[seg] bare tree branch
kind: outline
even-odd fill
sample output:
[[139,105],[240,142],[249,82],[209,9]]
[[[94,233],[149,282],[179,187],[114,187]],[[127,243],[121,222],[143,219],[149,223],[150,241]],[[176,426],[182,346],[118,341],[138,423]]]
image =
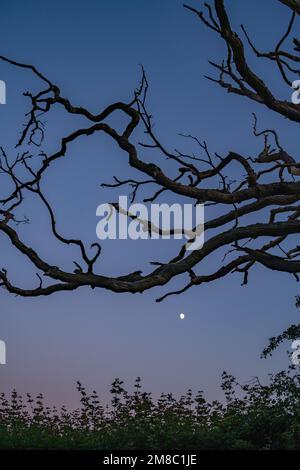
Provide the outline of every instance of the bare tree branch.
[[[197,148],[194,153],[173,149],[161,139],[148,109],[149,84],[143,67],[141,81],[130,102],[114,102],[96,114],[81,106],[74,106],[71,100],[63,96],[59,87],[46,77],[35,67],[0,56],[4,63],[32,73],[43,83],[43,88],[36,94],[27,91],[24,95],[30,104],[24,128],[16,145],[16,155],[9,155],[4,147],[0,147],[0,173],[6,182],[0,195],[0,231],[9,241],[12,249],[28,260],[37,272],[32,283],[34,287],[29,289],[15,285],[5,267],[0,267],[0,285],[10,293],[22,296],[40,296],[62,291],[71,291],[84,286],[107,289],[114,292],[139,292],[165,285],[178,276],[186,274],[189,281],[181,288],[158,297],[158,302],[173,294],[180,294],[192,287],[218,280],[231,273],[242,274],[242,285],[248,284],[249,273],[257,263],[267,268],[292,274],[298,280],[300,248],[293,241],[292,235],[300,233],[300,180],[300,162],[286,151],[277,130],[268,128],[258,131],[258,120],[254,114],[253,137],[262,140],[262,150],[256,155],[241,154],[233,149],[223,155],[213,153],[205,140],[188,134],[182,135],[184,143],[188,140]],[[123,178],[114,176],[112,183],[102,183],[102,187],[115,189],[130,187],[132,202],[142,193],[143,201],[151,202],[164,197],[167,193],[188,198],[193,204],[204,203],[208,215],[212,206],[218,209],[213,218],[206,217],[205,227],[206,240],[201,250],[189,251],[184,243],[169,261],[154,261],[150,273],[144,275],[138,265],[136,271],[113,277],[99,273],[99,261],[102,251],[100,244],[94,241],[88,248],[78,237],[64,235],[58,228],[57,215],[50,198],[43,190],[43,184],[48,173],[59,160],[71,158],[69,146],[83,138],[104,133],[123,153],[133,171],[140,173],[142,177]],[[220,77],[210,78],[228,91],[248,98],[295,122],[300,122],[300,107],[277,98],[261,77],[253,71],[248,62],[243,41],[233,29],[223,0],[214,0],[214,8],[206,3],[204,13],[191,6],[184,5],[211,31],[222,38],[226,46],[226,57],[219,63],[211,62]],[[19,225],[30,221],[27,217],[17,217],[26,197],[37,198],[49,218],[50,229],[46,236],[53,236],[67,251],[70,246],[78,250],[78,259],[74,252],[70,255],[71,271],[54,265],[22,239]],[[244,39],[258,58],[267,60],[270,65],[275,64],[285,86],[290,85],[293,75],[300,75],[296,65],[299,61],[300,41],[294,38],[294,52],[282,48],[299,17],[299,0],[281,1],[294,11],[285,31],[272,51],[260,52],[250,39],[250,35],[243,26]],[[86,122],[72,132],[61,137],[54,152],[49,155],[43,147],[46,130],[43,118],[59,106],[69,120],[78,115]],[[122,113],[127,122],[121,131],[117,131],[110,122],[115,113]],[[220,266],[208,274],[204,272],[205,260],[217,260],[220,255]],[[136,144],[136,136],[144,131],[145,139]],[[151,231],[150,221],[143,221],[146,230]],[[128,211],[128,218],[139,219]],[[253,224],[253,216],[261,222]],[[235,166],[235,180],[231,177]],[[170,230],[171,234],[177,233],[175,228]],[[241,250],[243,255],[234,257]],[[113,207],[120,211],[116,202]]]

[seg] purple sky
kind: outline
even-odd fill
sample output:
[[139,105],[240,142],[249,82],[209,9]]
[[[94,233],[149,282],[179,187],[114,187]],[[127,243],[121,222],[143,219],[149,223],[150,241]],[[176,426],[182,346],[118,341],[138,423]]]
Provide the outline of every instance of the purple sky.
[[[120,294],[84,288],[72,293],[56,294],[50,297],[31,299],[17,298],[2,291],[0,303],[0,338],[7,343],[7,366],[0,366],[1,391],[7,391],[15,387],[20,392],[45,393],[50,403],[77,405],[74,382],[79,378],[88,388],[96,388],[106,401],[110,382],[118,376],[131,386],[136,376],[141,376],[146,389],[153,392],[172,391],[177,395],[189,388],[205,390],[209,398],[221,398],[219,387],[220,375],[225,368],[244,381],[255,375],[263,377],[287,364],[286,345],[278,350],[271,359],[261,360],[259,356],[268,338],[298,320],[293,298],[300,291],[293,277],[258,268],[253,269],[248,287],[241,287],[242,278],[235,274],[215,283],[192,289],[180,297],[173,297],[160,304],[155,303],[156,297],[186,281],[183,277],[163,288],[141,294]],[[256,111],[261,126],[277,127],[288,151],[297,156],[296,125],[252,103],[227,94],[202,76],[211,72],[206,60],[221,58],[223,43],[186,11],[179,0],[120,0],[54,1],[46,8],[35,0],[1,0],[1,54],[22,62],[32,63],[61,88],[63,94],[76,104],[97,112],[113,101],[129,99],[140,78],[139,63],[144,65],[150,82],[149,103],[160,138],[170,148],[179,147],[183,150],[197,150],[178,136],[179,132],[190,133],[206,140],[211,149],[223,155],[232,150],[256,156],[263,143],[252,137],[251,112]],[[56,210],[59,230],[67,236],[82,237],[88,244],[96,241],[96,208],[100,203],[117,199],[117,191],[99,188],[102,182],[110,182],[114,174],[120,177],[140,176],[129,169],[126,158],[108,138],[96,136],[71,145],[66,158],[52,166],[43,186]],[[171,258],[179,243],[163,241],[105,241],[97,272],[119,275],[138,269],[149,269],[149,261]],[[278,2],[255,0],[251,2],[226,1],[235,27],[243,22],[259,45],[267,49],[275,43],[289,19],[289,11]],[[40,84],[30,73],[0,63],[0,78],[7,83],[7,104],[0,107],[0,144],[12,153],[29,105],[22,95],[23,90],[37,90]],[[48,222],[36,201],[28,198],[23,210],[32,223],[21,228],[22,237],[54,264],[71,267],[75,252],[62,249],[49,237]],[[20,257],[9,250],[9,243],[1,235],[1,266],[7,267],[17,283],[30,286],[35,282],[34,272]],[[58,137],[76,127],[81,121],[58,111],[47,116],[46,148],[53,152],[57,147]],[[291,90],[279,83],[275,67],[264,70],[262,65],[254,61],[257,72],[263,73],[280,96],[290,100]],[[218,253],[205,268],[210,272],[221,262],[222,254]],[[118,116],[113,123],[120,127],[124,122]],[[179,312],[187,314],[184,321],[179,320]],[[203,2],[193,1],[196,7]]]

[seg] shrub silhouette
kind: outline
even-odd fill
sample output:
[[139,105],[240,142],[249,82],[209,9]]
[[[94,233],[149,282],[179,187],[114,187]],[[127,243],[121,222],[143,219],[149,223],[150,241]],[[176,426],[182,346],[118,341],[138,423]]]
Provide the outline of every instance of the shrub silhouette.
[[154,449],[158,450],[175,449],[300,449],[300,374],[292,365],[288,370],[270,375],[268,384],[262,385],[257,377],[244,385],[239,384],[234,377],[227,373],[223,373],[221,386],[225,396],[224,402],[206,400],[201,390],[194,395],[191,390],[177,400],[171,393],[162,393],[156,401],[150,393],[142,391],[141,378],[137,377],[132,394],[128,392],[119,378],[115,379],[111,388],[111,404],[103,407],[95,390],[90,395],[81,383],[77,381],[77,389],[80,395],[81,407],[69,412],[64,406],[60,409],[46,407],[42,393],[33,398],[30,394],[23,398],[14,389],[10,395],[0,394],[0,449]]

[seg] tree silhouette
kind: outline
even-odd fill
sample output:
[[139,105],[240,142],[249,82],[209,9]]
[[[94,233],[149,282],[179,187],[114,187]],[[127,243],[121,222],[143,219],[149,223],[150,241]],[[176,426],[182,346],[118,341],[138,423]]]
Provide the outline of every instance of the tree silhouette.
[[[300,232],[300,208],[297,204],[300,198],[300,165],[285,149],[276,131],[272,129],[258,129],[257,118],[254,114],[253,136],[263,140],[263,147],[259,155],[252,157],[243,156],[233,150],[224,156],[210,153],[207,144],[190,135],[184,136],[195,141],[203,155],[199,158],[169,149],[157,136],[147,104],[148,81],[143,70],[140,86],[135,90],[131,103],[114,102],[96,115],[82,106],[74,106],[70,100],[62,95],[60,88],[34,67],[1,56],[1,60],[22,69],[29,69],[45,85],[37,94],[25,93],[31,103],[26,124],[17,145],[17,156],[11,157],[1,148],[1,172],[8,178],[10,190],[1,196],[0,231],[8,237],[13,248],[29,259],[38,272],[39,286],[28,289],[13,285],[5,268],[0,271],[1,285],[12,293],[23,296],[47,295],[60,291],[71,291],[83,286],[106,289],[116,292],[142,292],[157,286],[162,286],[178,275],[186,273],[189,278],[186,285],[178,291],[169,292],[157,300],[185,291],[191,287],[219,279],[233,272],[243,273],[243,283],[247,284],[249,271],[257,262],[270,269],[293,274],[298,280],[300,246],[284,248],[281,243],[290,241],[292,235]],[[201,249],[189,252],[185,244],[168,263],[155,262],[152,272],[145,275],[140,271],[117,277],[98,274],[97,263],[101,254],[101,246],[95,242],[91,247],[92,255],[81,240],[64,236],[58,230],[54,211],[42,190],[41,183],[56,162],[68,153],[69,144],[85,136],[105,133],[127,156],[130,167],[145,176],[144,180],[114,178],[114,182],[102,186],[118,187],[131,185],[133,197],[147,184],[155,187],[153,194],[147,201],[153,202],[163,193],[169,192],[189,198],[192,203],[204,203],[209,214],[209,207],[217,205],[222,214],[205,222],[206,241]],[[294,38],[291,46],[284,49],[300,10],[300,0],[279,0],[291,10],[291,19],[284,34],[272,51],[264,52],[257,49],[243,25],[240,36],[233,30],[223,0],[215,0],[213,7],[205,3],[205,13],[185,4],[207,28],[219,36],[226,46],[227,56],[219,63],[209,62],[218,73],[216,78],[208,77],[227,91],[252,100],[294,122],[300,122],[300,105],[277,98],[263,79],[254,72],[247,61],[245,44],[260,59],[274,63],[285,85],[292,87],[300,72],[297,67],[300,62],[300,39]],[[19,224],[28,220],[17,220],[15,212],[22,204],[26,192],[39,198],[49,216],[53,234],[61,244],[77,246],[81,257],[73,273],[54,266],[20,238],[18,231]],[[85,118],[86,126],[62,137],[53,155],[40,151],[45,131],[41,117],[56,107],[61,107],[70,118],[75,115]],[[214,272],[197,274],[196,269],[201,270],[202,262],[221,249],[235,256],[232,261],[223,264]],[[108,123],[109,117],[120,111],[129,121],[120,133]],[[144,148],[160,153],[162,164],[146,163],[143,158]],[[225,173],[233,162],[241,168],[239,182],[232,182]],[[165,160],[177,163],[177,177],[171,177],[163,167]],[[148,140],[135,145],[132,140],[138,128],[143,129]],[[264,218],[262,223],[247,223],[247,216],[255,214]],[[282,256],[275,254],[277,248],[281,249]],[[37,156],[31,151],[38,148]]]

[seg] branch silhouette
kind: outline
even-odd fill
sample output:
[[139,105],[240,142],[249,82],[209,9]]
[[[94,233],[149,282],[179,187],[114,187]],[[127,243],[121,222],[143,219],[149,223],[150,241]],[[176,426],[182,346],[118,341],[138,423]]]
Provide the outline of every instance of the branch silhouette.
[[[242,273],[244,285],[248,282],[249,272],[257,263],[267,268],[292,274],[297,278],[300,271],[299,246],[291,248],[292,235],[300,233],[300,206],[296,204],[300,198],[300,163],[284,149],[277,132],[272,129],[258,130],[258,118],[254,115],[253,138],[262,140],[262,150],[258,155],[246,156],[232,150],[223,156],[211,153],[206,142],[190,135],[183,135],[183,139],[192,139],[197,147],[197,156],[168,148],[156,133],[147,104],[149,84],[143,68],[141,81],[130,102],[114,102],[96,114],[81,106],[76,106],[62,94],[60,88],[35,67],[0,56],[0,60],[19,69],[28,70],[42,82],[44,87],[36,94],[29,92],[24,93],[30,104],[27,120],[16,147],[17,155],[9,155],[1,146],[0,171],[8,179],[11,190],[0,197],[0,230],[10,241],[12,248],[29,260],[37,271],[38,285],[30,289],[14,285],[6,268],[0,270],[1,286],[11,293],[23,296],[49,295],[61,291],[72,291],[81,287],[102,288],[115,292],[139,292],[165,285],[174,278],[185,273],[188,277],[188,283],[177,291],[168,292],[156,300],[160,301],[172,294],[179,294],[194,286],[219,279],[231,273]],[[86,248],[83,241],[74,237],[65,237],[58,230],[55,212],[42,189],[42,183],[57,161],[68,156],[70,144],[96,134],[106,134],[123,153],[132,169],[138,171],[145,179],[121,179],[115,175],[113,183],[102,183],[104,187],[131,186],[133,201],[142,189],[155,186],[154,193],[143,201],[153,201],[167,192],[187,198],[193,203],[205,203],[208,211],[211,205],[217,206],[219,215],[205,221],[206,241],[201,249],[189,253],[184,244],[169,262],[155,262],[152,271],[144,276],[140,270],[115,277],[99,274],[98,262],[101,256],[101,247],[97,242]],[[219,63],[210,62],[220,75],[216,78],[207,77],[229,92],[251,100],[294,122],[300,122],[300,106],[277,98],[263,79],[252,70],[246,56],[246,43],[258,58],[275,63],[285,86],[300,74],[297,65],[300,61],[300,40],[293,38],[294,50],[282,48],[289,37],[300,10],[300,3],[296,0],[280,1],[292,10],[292,16],[286,31],[272,51],[259,52],[246,29],[242,25],[243,40],[233,29],[223,0],[215,0],[214,7],[205,4],[206,12],[200,11],[189,5],[185,5],[213,34],[217,34],[226,45],[227,56]],[[17,220],[16,213],[23,203],[25,194],[38,198],[49,217],[52,235],[63,245],[77,247],[80,260],[72,261],[77,268],[72,272],[53,265],[21,238],[18,227],[29,219]],[[59,106],[71,121],[73,115],[82,117],[87,124],[60,138],[54,153],[48,155],[42,147],[46,132],[43,118]],[[214,272],[202,273],[204,261],[223,249],[223,260]],[[128,122],[119,132],[108,122],[115,113],[122,113]],[[142,155],[145,150],[160,154],[161,165],[146,162]],[[240,169],[239,180],[234,182],[230,178],[232,164]],[[134,143],[136,134],[143,130],[147,142]],[[231,261],[224,265],[226,256],[234,256]],[[253,224],[253,215],[262,222]],[[173,163],[172,172],[168,170],[168,163]],[[173,172],[176,163],[176,176],[170,176]],[[287,243],[289,248],[284,248],[283,243]]]

